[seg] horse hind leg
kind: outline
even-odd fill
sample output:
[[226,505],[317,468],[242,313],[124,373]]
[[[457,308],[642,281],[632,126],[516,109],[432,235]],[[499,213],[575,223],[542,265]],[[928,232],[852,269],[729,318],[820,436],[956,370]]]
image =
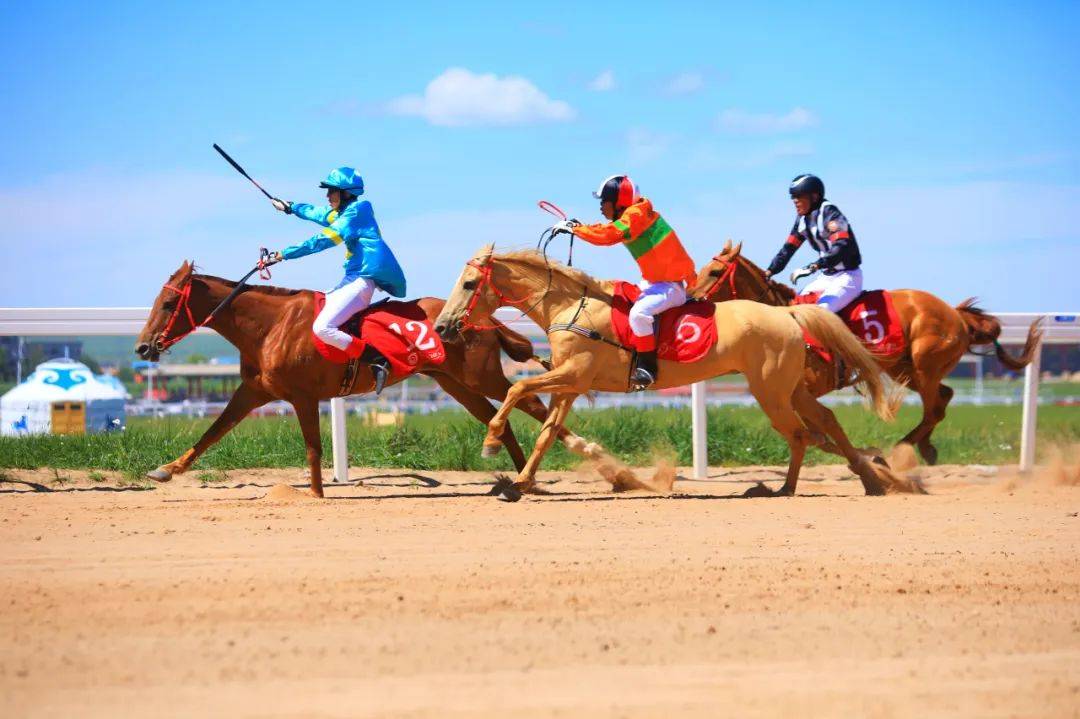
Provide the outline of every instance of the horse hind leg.
[[941,383],[938,387],[938,396],[932,413],[933,423],[926,431],[918,443],[917,448],[924,461],[929,465],[936,465],[938,458],[938,451],[931,441],[932,434],[937,424],[944,420],[947,407],[954,394],[952,388]]
[[[769,419],[774,429],[783,436],[789,446],[790,454],[789,463],[784,484],[780,490],[775,491],[769,490],[762,482],[744,493],[745,497],[780,496],[794,496],[799,475],[807,446],[810,442],[810,436],[792,405],[791,398],[783,396],[782,392],[771,388],[767,378],[752,379],[748,376],[750,390]],[[799,387],[803,387],[800,378]]]
[[867,495],[878,496],[891,492],[925,493],[917,482],[902,478],[893,472],[885,462],[872,461],[852,444],[832,411],[823,405],[801,386],[793,396],[793,402],[799,414],[808,424],[822,428],[840,451],[840,455],[848,459],[849,467],[859,478]]

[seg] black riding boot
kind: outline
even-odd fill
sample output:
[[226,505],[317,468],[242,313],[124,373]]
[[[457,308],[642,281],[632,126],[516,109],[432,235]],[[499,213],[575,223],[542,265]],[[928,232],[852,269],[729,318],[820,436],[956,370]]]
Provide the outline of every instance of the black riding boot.
[[389,362],[386,357],[369,345],[365,349],[360,358],[367,363],[372,372],[375,382],[375,392],[378,397],[383,390],[391,374],[390,369]]
[[638,352],[636,365],[631,375],[631,382],[639,389],[644,389],[656,382],[658,375],[657,353],[655,351],[642,352]]

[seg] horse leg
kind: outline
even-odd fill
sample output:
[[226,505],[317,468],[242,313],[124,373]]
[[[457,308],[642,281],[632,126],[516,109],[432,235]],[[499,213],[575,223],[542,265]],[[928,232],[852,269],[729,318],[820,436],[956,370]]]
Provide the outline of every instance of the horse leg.
[[[463,406],[475,418],[483,424],[487,425],[496,413],[495,407],[483,396],[469,389],[449,375],[432,373],[430,375],[440,386],[445,391]],[[524,453],[513,432],[512,428],[508,428],[504,439],[504,443],[517,471],[521,471],[525,465],[525,458]]]
[[219,415],[194,445],[175,460],[147,473],[146,477],[161,482],[168,481],[176,474],[180,474],[188,470],[195,460],[239,423],[248,413],[270,401],[272,397],[261,390],[242,383],[235,391],[221,415]]
[[932,414],[933,423],[924,433],[917,446],[920,454],[928,465],[936,465],[938,457],[938,451],[931,441],[931,436],[937,424],[944,420],[947,407],[954,394],[952,388],[944,384],[939,384],[937,401]]
[[[789,446],[790,454],[788,469],[783,487],[775,492],[768,490],[763,483],[749,490],[743,495],[748,497],[771,496],[791,496],[795,494],[798,478],[809,440],[809,434],[793,408],[791,398],[770,387],[770,383],[765,377],[752,379],[748,378],[750,391],[768,417],[774,429],[783,436]],[[800,378],[798,387],[805,391]]]
[[319,416],[319,404],[317,399],[301,399],[292,402],[305,441],[307,458],[310,474],[310,491],[313,496],[324,497],[321,469],[321,463],[322,449]]
[[535,475],[544,455],[557,437],[559,429],[567,417],[578,394],[574,393],[561,393],[553,396],[550,408],[533,450],[524,468],[519,472],[518,479],[511,487],[507,487],[505,481],[500,481],[492,493],[502,493],[513,502],[519,499],[521,494],[535,491]]
[[852,445],[832,411],[823,405],[804,387],[800,386],[796,388],[792,398],[794,406],[799,415],[813,428],[821,428],[833,443],[820,445],[822,449],[838,454],[848,460],[849,468],[859,476],[867,495],[880,495],[885,493],[881,481],[868,461],[865,455]]
[[937,451],[930,441],[930,436],[937,424],[944,420],[946,407],[953,395],[953,390],[945,385],[941,384],[941,377],[928,374],[917,369],[914,373],[911,384],[921,397],[923,413],[920,423],[904,437],[900,442],[916,445],[924,461],[932,466],[937,460]]
[[578,395],[588,390],[592,377],[591,368],[591,355],[576,355],[566,362],[552,370],[537,376],[521,380],[511,386],[501,407],[488,425],[488,432],[483,443],[483,452],[486,457],[499,450],[502,444],[500,438],[508,425],[508,416],[518,402],[527,397],[542,393],[550,393],[554,394],[572,392]]

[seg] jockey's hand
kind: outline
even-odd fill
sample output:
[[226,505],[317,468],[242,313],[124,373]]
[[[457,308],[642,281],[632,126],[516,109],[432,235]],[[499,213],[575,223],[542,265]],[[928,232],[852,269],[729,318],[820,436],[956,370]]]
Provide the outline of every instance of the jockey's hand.
[[812,264],[803,268],[796,270],[791,274],[790,279],[792,284],[797,284],[798,281],[803,278],[811,275],[818,271],[818,268]]
[[552,235],[565,234],[573,234],[573,230],[576,225],[581,223],[575,223],[575,221],[569,220],[564,220],[555,224],[552,228]]
[[286,214],[291,214],[292,212],[291,205],[292,203],[275,198],[271,200],[273,207],[277,210],[282,212]]
[[764,273],[764,278],[767,280],[771,280],[773,275],[773,273],[769,270],[765,270]]
[[276,264],[284,260],[284,258],[280,251],[270,252],[266,252],[263,247],[258,265],[260,269]]

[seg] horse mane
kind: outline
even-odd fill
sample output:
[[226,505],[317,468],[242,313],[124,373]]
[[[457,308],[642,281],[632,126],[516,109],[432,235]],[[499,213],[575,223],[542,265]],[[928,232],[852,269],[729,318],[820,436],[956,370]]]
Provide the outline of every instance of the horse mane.
[[790,303],[796,296],[796,291],[789,286],[774,280],[766,280],[764,276],[764,270],[740,253],[737,257],[737,260],[741,261],[749,271],[753,272],[766,286],[788,303]]
[[[245,292],[254,292],[270,296],[295,296],[309,290],[292,289],[282,287],[263,285],[245,285]],[[231,289],[236,287],[239,283],[235,281],[210,275],[200,274],[193,274],[191,278],[203,281],[210,281],[219,283]]]
[[546,272],[549,268],[553,271],[576,283],[583,285],[589,290],[596,294],[611,298],[613,281],[596,279],[580,269],[570,267],[549,257],[547,258],[536,250],[527,249],[507,252],[496,255],[498,259],[518,262],[529,266],[540,272]]

